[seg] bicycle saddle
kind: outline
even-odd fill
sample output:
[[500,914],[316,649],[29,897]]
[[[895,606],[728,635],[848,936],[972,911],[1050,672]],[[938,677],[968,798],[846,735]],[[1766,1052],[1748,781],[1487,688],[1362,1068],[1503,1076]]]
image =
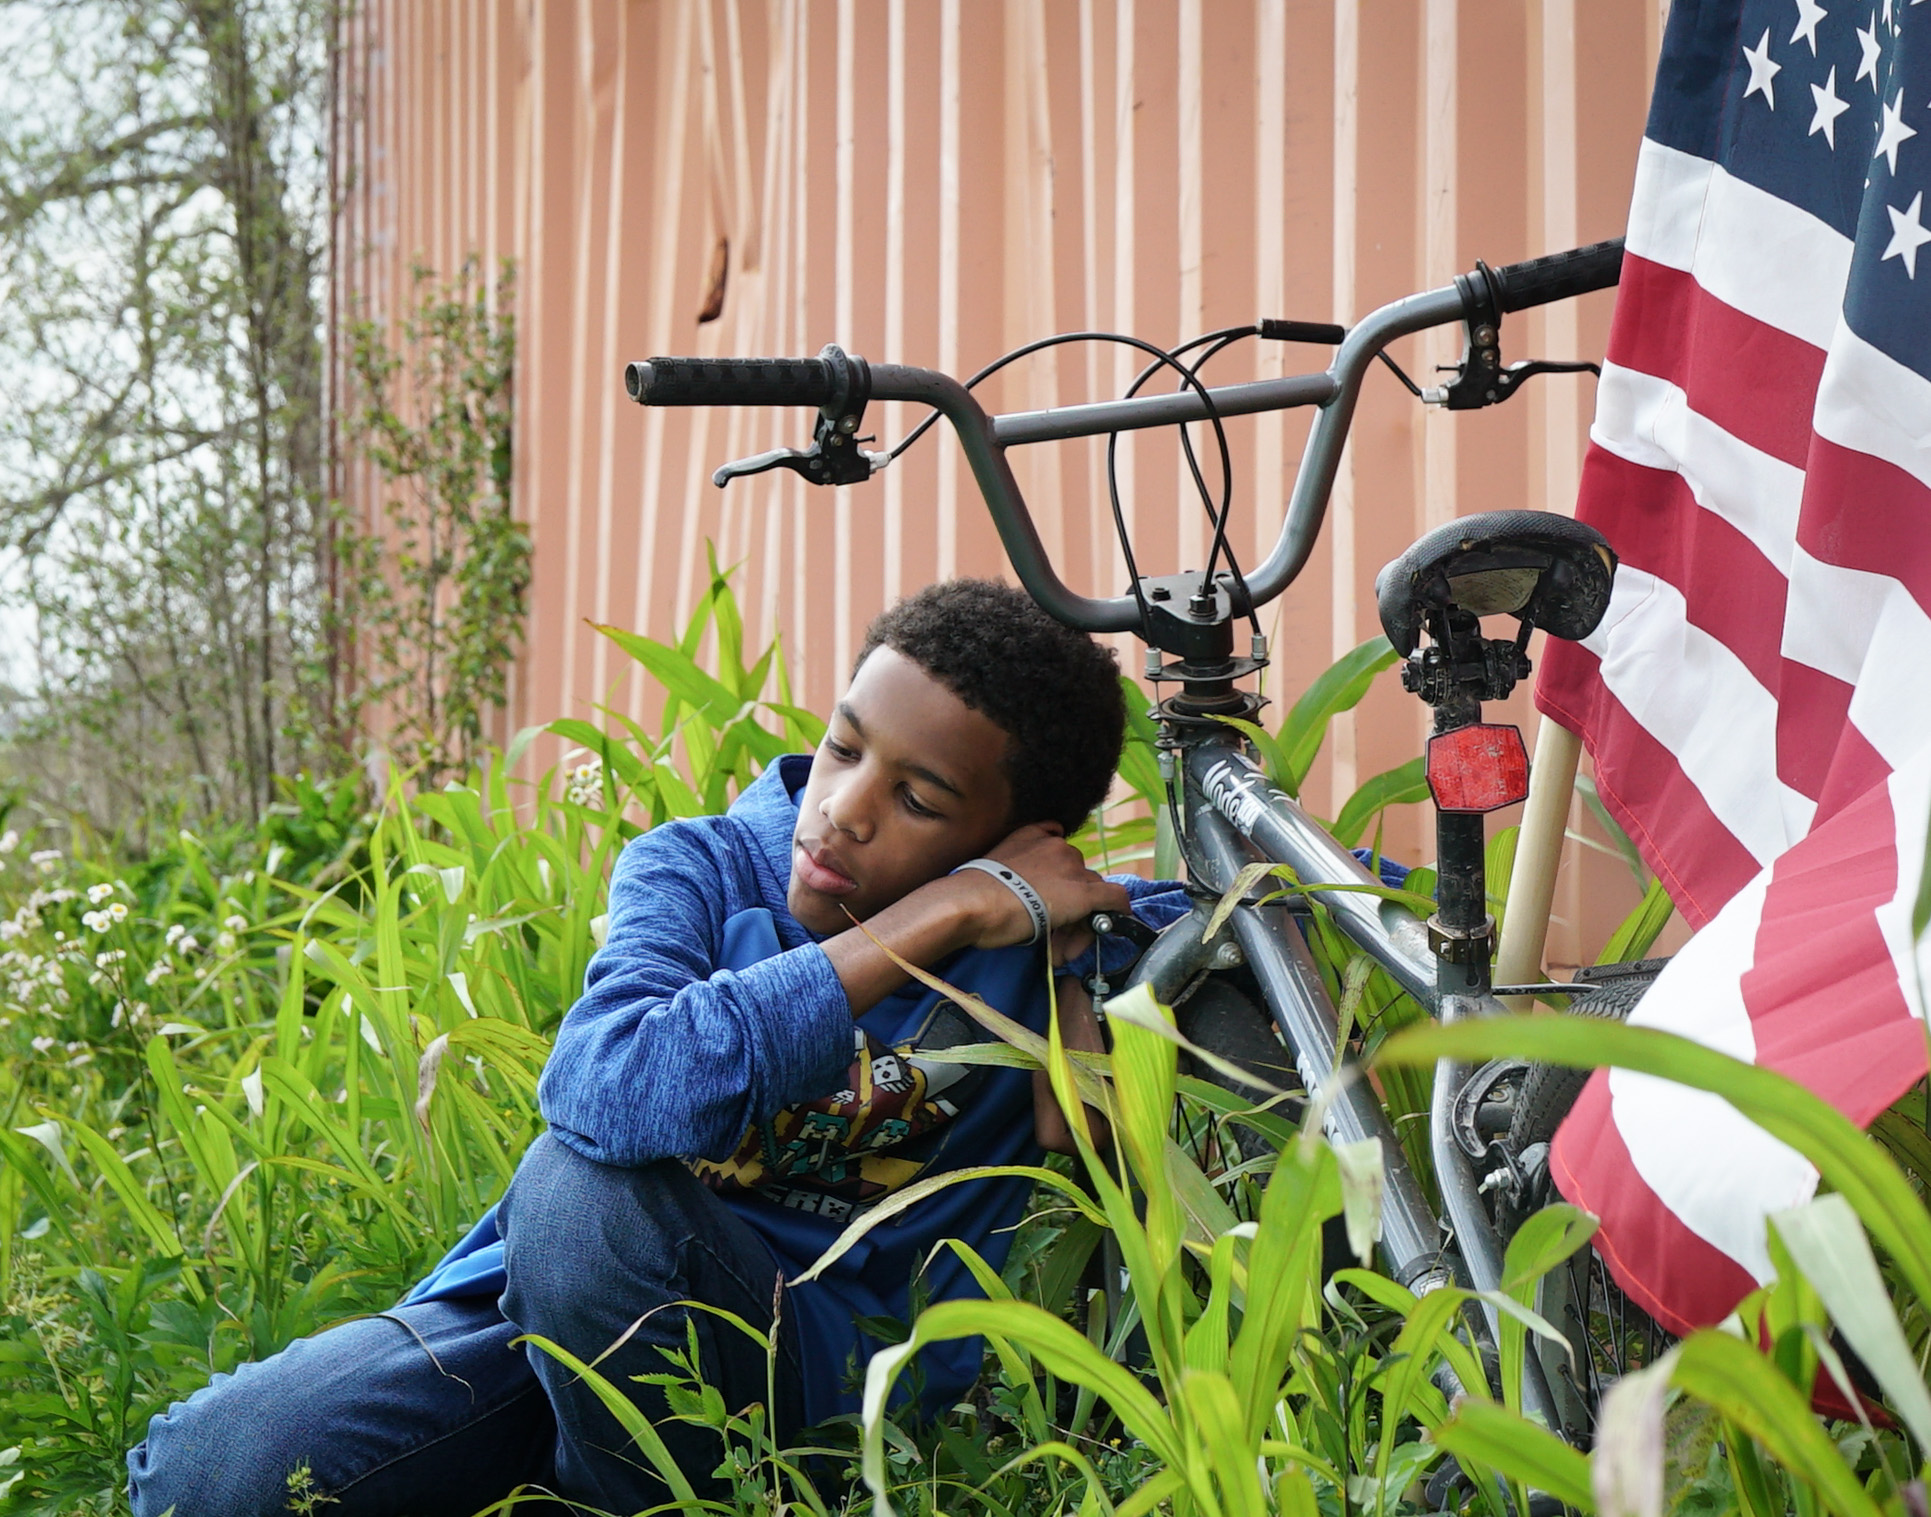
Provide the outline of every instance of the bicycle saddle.
[[1579,641],[1595,629],[1607,608],[1617,560],[1603,536],[1592,527],[1554,513],[1510,509],[1457,519],[1426,534],[1379,572],[1375,586],[1380,619],[1387,637],[1403,658],[1413,653],[1429,614],[1456,609],[1474,615],[1509,614],[1556,637]]

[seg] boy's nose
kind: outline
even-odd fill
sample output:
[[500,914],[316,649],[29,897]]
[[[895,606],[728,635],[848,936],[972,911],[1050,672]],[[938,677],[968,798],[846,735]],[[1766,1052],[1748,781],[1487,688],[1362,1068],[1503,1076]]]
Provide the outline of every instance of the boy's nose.
[[834,790],[824,798],[820,805],[821,813],[834,829],[847,834],[860,843],[868,841],[873,831],[872,809],[864,787],[849,783]]

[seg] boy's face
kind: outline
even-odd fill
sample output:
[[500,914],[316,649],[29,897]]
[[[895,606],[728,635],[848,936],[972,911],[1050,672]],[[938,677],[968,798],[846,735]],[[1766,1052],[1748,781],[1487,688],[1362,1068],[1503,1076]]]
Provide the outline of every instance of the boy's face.
[[791,915],[814,933],[837,933],[851,925],[846,912],[862,920],[994,846],[1011,831],[1011,790],[1002,765],[1009,737],[993,720],[969,707],[917,663],[882,645],[865,658],[833,715],[800,800],[787,902]]

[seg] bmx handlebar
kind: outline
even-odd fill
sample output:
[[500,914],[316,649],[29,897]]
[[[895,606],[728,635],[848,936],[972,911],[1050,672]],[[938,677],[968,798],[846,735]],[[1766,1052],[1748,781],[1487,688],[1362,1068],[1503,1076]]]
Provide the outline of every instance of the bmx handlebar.
[[1253,607],[1281,595],[1303,569],[1316,543],[1366,370],[1388,344],[1422,330],[1470,318],[1468,287],[1485,276],[1501,311],[1513,311],[1615,285],[1620,275],[1621,239],[1468,275],[1451,285],[1398,299],[1372,312],[1348,330],[1324,372],[1172,393],[991,416],[956,378],[927,368],[844,359],[845,372],[827,358],[656,358],[627,365],[624,382],[630,397],[644,405],[843,405],[853,398],[853,369],[869,398],[929,405],[951,421],[1016,575],[1038,603],[1063,624],[1095,633],[1138,630],[1142,613],[1134,596],[1088,597],[1067,588],[1052,565],[1004,454],[1008,447],[1312,405],[1319,408],[1290,495],[1281,532],[1267,559],[1245,578]]

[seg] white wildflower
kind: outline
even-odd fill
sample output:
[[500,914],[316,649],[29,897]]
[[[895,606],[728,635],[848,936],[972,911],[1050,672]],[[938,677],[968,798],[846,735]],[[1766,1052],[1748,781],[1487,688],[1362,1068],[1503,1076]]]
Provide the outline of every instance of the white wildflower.
[[230,933],[238,933],[246,930],[249,925],[245,917],[239,914],[232,914],[224,918],[222,925]]
[[41,875],[50,875],[56,871],[63,856],[60,850],[51,849],[33,851],[29,856],[29,860]]
[[167,955],[162,955],[151,964],[144,977],[146,985],[153,986],[173,974],[173,965]]
[[112,918],[106,910],[97,910],[83,913],[82,918],[83,924],[92,931],[103,933],[107,931],[112,924]]
[[0,835],[0,855],[9,854],[16,850],[20,842],[19,833],[11,829]]
[[129,909],[125,903],[120,901],[114,901],[104,909],[116,923],[126,920],[129,914]]
[[603,768],[600,760],[590,760],[579,764],[566,772],[566,799],[569,803],[582,806],[600,805],[603,800]]
[[174,923],[169,926],[166,932],[166,944],[171,947],[176,945],[186,933],[186,926],[180,923]]
[[90,904],[97,906],[112,898],[115,892],[114,884],[102,882],[88,887],[85,893]]
[[182,936],[175,945],[183,955],[194,953],[200,948],[198,941],[193,934],[189,933]]
[[56,1041],[52,1036],[41,1036],[32,1040],[31,1046],[35,1052],[45,1052],[52,1048]]
[[0,920],[0,941],[7,941],[24,935],[25,929],[17,919],[11,918]]
[[228,954],[233,952],[236,946],[236,935],[231,931],[224,930],[216,935],[213,945],[213,951],[218,954]]

